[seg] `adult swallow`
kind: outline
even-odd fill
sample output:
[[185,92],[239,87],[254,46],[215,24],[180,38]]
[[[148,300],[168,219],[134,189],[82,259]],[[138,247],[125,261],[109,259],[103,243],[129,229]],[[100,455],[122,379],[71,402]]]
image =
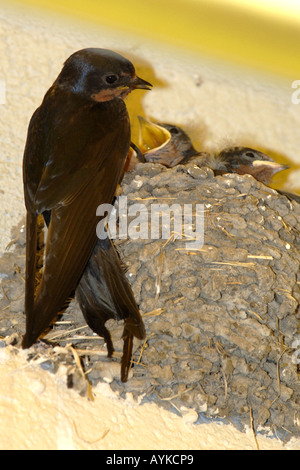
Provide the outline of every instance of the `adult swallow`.
[[[103,49],[89,48],[74,53],[66,61],[61,72],[45,96],[42,103],[32,116],[29,126],[23,161],[23,174],[26,211],[26,273],[25,296],[26,330],[23,340],[23,348],[30,347],[44,332],[64,305],[67,299],[77,286],[97,241],[96,228],[96,208],[103,203],[111,203],[130,147],[130,122],[124,99],[134,89],[150,89],[151,85],[137,76],[131,62],[115,52]],[[37,217],[43,213],[49,224],[42,277],[37,287],[36,284]]]

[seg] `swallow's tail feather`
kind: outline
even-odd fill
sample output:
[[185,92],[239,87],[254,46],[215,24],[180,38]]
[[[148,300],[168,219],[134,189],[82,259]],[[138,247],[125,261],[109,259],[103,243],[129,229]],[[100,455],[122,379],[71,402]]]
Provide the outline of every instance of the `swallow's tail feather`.
[[132,342],[134,336],[142,340],[145,336],[145,330],[143,321],[141,316],[130,285],[126,277],[124,267],[110,239],[107,238],[103,240],[98,240],[93,253],[78,286],[76,290],[76,296],[86,321],[93,331],[104,338],[106,342],[108,350],[108,355],[112,355],[113,347],[110,335],[105,326],[105,322],[111,318],[125,321],[123,336],[124,342],[122,365],[122,374],[124,381],[127,380],[132,351]]
[[[26,220],[26,261],[25,284],[25,303],[26,325],[26,332],[30,331],[32,325],[34,314],[34,300],[35,294],[36,276],[37,272],[36,267],[37,234],[37,217],[31,213],[32,212],[27,211]],[[23,343],[22,344],[24,348],[28,347],[28,341],[29,339],[27,333],[26,333],[23,339]]]
[[126,382],[128,378],[129,371],[131,366],[131,362],[133,345],[133,335],[127,331],[126,327],[125,325],[124,331],[122,337],[124,342],[123,347],[123,353],[121,361],[121,380],[122,382]]

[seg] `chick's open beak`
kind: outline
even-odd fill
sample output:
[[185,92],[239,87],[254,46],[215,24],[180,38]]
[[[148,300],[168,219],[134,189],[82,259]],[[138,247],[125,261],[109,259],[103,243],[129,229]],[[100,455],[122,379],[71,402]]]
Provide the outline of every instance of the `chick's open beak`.
[[138,116],[139,122],[139,142],[138,140],[139,147],[143,153],[156,148],[160,147],[168,142],[172,135],[164,128],[147,120],[140,116]]

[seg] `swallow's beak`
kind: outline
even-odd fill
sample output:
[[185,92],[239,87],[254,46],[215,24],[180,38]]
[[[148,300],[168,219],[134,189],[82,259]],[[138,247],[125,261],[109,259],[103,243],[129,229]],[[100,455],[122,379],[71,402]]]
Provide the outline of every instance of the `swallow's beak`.
[[133,78],[128,85],[122,86],[120,86],[116,88],[117,92],[117,96],[122,98],[123,100],[127,97],[130,92],[136,89],[140,89],[151,90],[152,85],[148,82],[140,78],[141,77],[134,76]]
[[132,90],[133,89],[140,89],[151,90],[152,86],[150,83],[144,80],[137,76],[135,76],[131,83]]
[[270,184],[274,175],[279,172],[285,170],[290,167],[286,165],[282,165],[278,163],[273,161],[259,160],[254,160],[252,163],[252,170],[250,173],[259,181],[267,185]]
[[171,136],[170,132],[164,128],[147,120],[140,116],[138,116],[139,122],[139,147],[143,153],[147,152],[153,149],[156,149],[166,144],[170,140]]
[[273,175],[274,175],[279,172],[290,168],[290,166],[288,165],[283,165],[273,161],[259,160],[254,160],[252,164],[254,168],[259,169],[265,169]]
[[[130,92],[136,89],[140,89],[151,90],[152,85],[148,82],[140,78],[141,77],[134,76],[128,85],[116,87],[115,92],[111,92],[111,95],[114,96],[121,97],[123,100],[127,97]],[[100,101],[99,99],[96,99],[96,101]],[[96,97],[97,98],[97,95],[95,95]],[[103,98],[102,101],[104,101]]]

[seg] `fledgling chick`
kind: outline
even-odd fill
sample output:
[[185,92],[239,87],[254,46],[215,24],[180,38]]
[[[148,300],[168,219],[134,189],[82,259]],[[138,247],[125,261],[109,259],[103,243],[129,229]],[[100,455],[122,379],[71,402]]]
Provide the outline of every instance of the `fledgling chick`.
[[144,119],[139,116],[140,128],[139,147],[146,161],[159,163],[169,167],[184,163],[196,159],[198,166],[206,166],[212,169],[216,175],[228,173],[250,174],[259,181],[268,185],[275,174],[290,167],[276,162],[269,156],[257,150],[246,147],[230,147],[218,153],[199,152],[195,149],[189,136],[179,127],[171,124],[153,123]]
[[146,162],[159,163],[168,167],[173,167],[179,163],[183,163],[192,157],[197,155],[198,153],[194,148],[190,138],[180,127],[171,124],[159,123],[153,123],[139,116],[139,138],[138,145]]
[[208,156],[206,160],[208,166],[214,170],[216,174],[222,174],[231,172],[241,174],[249,174],[259,181],[269,186],[274,175],[279,172],[289,168],[289,166],[280,164],[276,162],[269,156],[257,150],[246,147],[230,147],[220,152],[214,156]]

